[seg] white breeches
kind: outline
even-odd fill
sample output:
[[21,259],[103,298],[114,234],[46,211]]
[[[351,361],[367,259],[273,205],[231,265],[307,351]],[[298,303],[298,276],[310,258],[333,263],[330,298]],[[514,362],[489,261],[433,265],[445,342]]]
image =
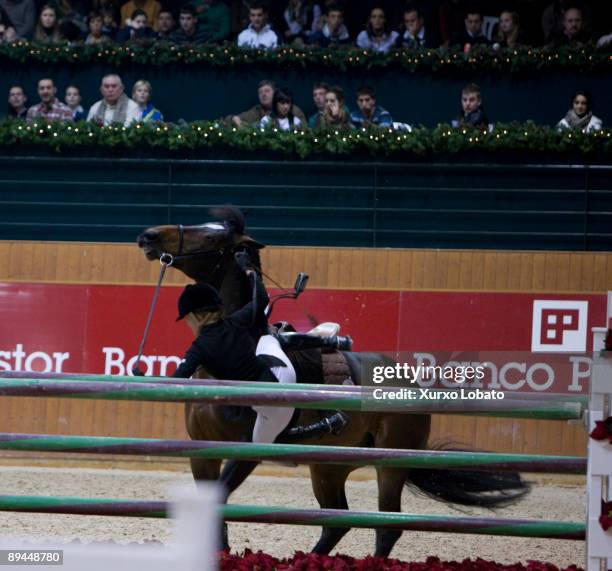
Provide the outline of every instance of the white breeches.
[[[253,442],[266,443],[272,443],[275,439],[288,425],[293,415],[295,409],[286,407],[255,407],[251,407],[256,411],[257,415],[253,433]],[[286,365],[285,367],[277,366],[270,369],[281,384],[296,383],[296,373],[294,368],[290,361],[283,351],[277,339],[270,335],[264,335],[259,340],[256,350],[256,355],[271,355],[283,361]]]

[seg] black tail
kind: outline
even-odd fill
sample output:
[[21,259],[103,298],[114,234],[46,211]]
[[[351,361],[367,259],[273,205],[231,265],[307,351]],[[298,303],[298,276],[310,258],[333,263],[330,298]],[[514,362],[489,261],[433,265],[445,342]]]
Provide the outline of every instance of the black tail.
[[[530,485],[522,479],[518,472],[496,472],[477,470],[427,469],[410,469],[407,485],[414,485],[428,496],[440,501],[462,505],[488,507],[504,507],[515,503],[530,491]],[[442,450],[468,451],[465,449],[453,448],[447,445],[438,445],[434,449]]]

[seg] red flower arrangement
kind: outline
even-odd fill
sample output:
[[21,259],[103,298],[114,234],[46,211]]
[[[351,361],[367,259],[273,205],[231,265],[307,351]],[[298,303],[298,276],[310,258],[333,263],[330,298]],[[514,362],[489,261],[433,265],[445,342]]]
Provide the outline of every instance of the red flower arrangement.
[[612,501],[610,502],[602,502],[602,512],[599,521],[604,531],[606,531],[612,527]]
[[225,552],[220,553],[219,562],[219,571],[582,571],[574,565],[561,569],[552,564],[538,561],[529,561],[525,564],[520,563],[507,565],[481,559],[466,559],[461,562],[455,561],[445,562],[436,557],[430,557],[424,562],[403,562],[398,560],[371,556],[361,559],[357,559],[343,555],[329,556],[309,553],[297,552],[290,558],[279,559],[260,551],[256,553],[246,549],[242,555],[232,554]]
[[590,434],[590,437],[596,440],[604,440],[608,439],[612,444],[612,417],[609,417],[604,420],[595,422],[595,427]]

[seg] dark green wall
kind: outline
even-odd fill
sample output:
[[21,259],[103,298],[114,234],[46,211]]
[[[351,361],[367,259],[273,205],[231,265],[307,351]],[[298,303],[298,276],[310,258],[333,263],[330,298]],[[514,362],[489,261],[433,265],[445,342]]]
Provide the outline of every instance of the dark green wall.
[[[296,103],[308,113],[312,113],[311,86],[317,79],[340,85],[347,90],[349,106],[353,106],[356,88],[365,83],[373,84],[378,92],[378,102],[389,110],[397,121],[430,126],[453,119],[458,114],[460,89],[468,82],[475,81],[481,85],[486,109],[492,122],[524,121],[530,119],[543,124],[556,124],[564,115],[569,107],[571,96],[577,88],[588,88],[594,95],[594,112],[608,125],[612,125],[612,108],[609,104],[612,87],[612,76],[586,74],[545,72],[540,74],[516,75],[487,74],[453,75],[416,75],[396,69],[371,72],[341,72],[319,71],[315,68],[285,71],[269,67],[254,67],[214,69],[193,66],[173,67],[150,67],[135,66],[122,68],[120,72],[129,91],[135,80],[145,78],[153,83],[155,103],[169,121],[212,119],[243,110],[256,103],[256,84],[263,78],[272,78],[282,85],[288,85],[294,91]],[[0,93],[7,94],[10,83],[22,83],[29,92],[31,104],[36,100],[35,88],[37,79],[47,76],[54,77],[62,95],[67,84],[74,83],[81,86],[85,103],[89,105],[99,98],[98,90],[102,74],[117,71],[109,66],[95,65],[88,66],[26,65],[5,62],[0,70]]]
[[349,162],[182,160],[22,157],[0,158],[0,239],[131,241],[147,226],[169,223],[196,224],[208,220],[208,206],[231,202],[248,211],[248,226],[255,237],[266,244],[300,245],[575,250],[612,250],[612,166],[594,166],[360,163]]

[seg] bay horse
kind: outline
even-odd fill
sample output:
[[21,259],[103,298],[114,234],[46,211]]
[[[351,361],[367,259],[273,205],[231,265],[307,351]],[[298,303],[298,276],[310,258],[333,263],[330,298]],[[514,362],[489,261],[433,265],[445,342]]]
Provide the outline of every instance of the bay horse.
[[[222,221],[195,226],[165,225],[149,228],[138,237],[138,244],[149,261],[158,260],[164,254],[173,256],[172,266],[196,281],[210,284],[218,289],[224,302],[224,312],[228,315],[251,300],[251,289],[246,276],[235,262],[234,253],[239,250],[246,250],[257,267],[261,269],[259,250],[265,246],[246,234],[244,217],[238,208],[222,207],[211,212]],[[501,506],[513,503],[526,493],[530,487],[515,473],[499,473],[475,471],[414,469],[410,470],[377,466],[378,510],[389,512],[401,512],[401,493],[405,484],[412,484],[435,499],[464,505]],[[299,442],[326,445],[427,450],[431,422],[429,414],[393,414],[377,412],[350,412],[348,426],[338,435],[331,434]],[[186,426],[189,436],[195,440],[240,441],[250,440],[256,413],[248,408],[249,414],[229,415],[226,407],[207,404],[186,403]],[[348,475],[358,466],[310,464],[310,473],[314,494],[321,508],[348,510],[345,486]],[[348,363],[352,380],[357,385],[362,384],[363,365],[394,365],[394,361],[385,355],[374,353],[342,352]],[[195,458],[190,462],[194,480],[219,480],[221,461]],[[323,527],[320,538],[312,550],[316,553],[328,554],[351,528]],[[388,556],[403,531],[393,529],[376,529],[375,556]],[[305,410],[298,413],[297,424],[307,424],[319,420],[318,411]],[[326,382],[323,378],[307,378],[308,382]],[[321,357],[324,361],[335,356],[323,353]],[[289,355],[293,362],[296,355]],[[277,441],[282,442],[282,433]]]

